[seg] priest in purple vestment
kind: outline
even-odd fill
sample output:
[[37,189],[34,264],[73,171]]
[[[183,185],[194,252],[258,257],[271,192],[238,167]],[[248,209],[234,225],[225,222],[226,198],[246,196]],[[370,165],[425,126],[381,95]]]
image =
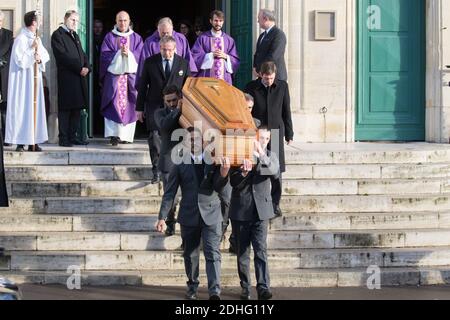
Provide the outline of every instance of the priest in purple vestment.
[[137,96],[137,91],[136,87],[137,81],[138,63],[142,52],[143,44],[143,39],[130,28],[130,15],[123,11],[117,14],[116,23],[117,23],[112,32],[107,34],[102,45],[100,61],[100,82],[102,85],[102,95],[101,112],[105,119],[105,137],[111,139],[111,145],[116,146],[120,143],[133,143],[135,134],[137,118],[136,108]]
[[162,18],[158,24],[158,29],[155,33],[145,40],[144,47],[140,59],[139,70],[138,74],[141,75],[144,64],[146,59],[160,53],[160,43],[161,39],[165,36],[172,36],[176,41],[176,54],[182,57],[189,62],[190,72],[195,75],[198,71],[195,63],[191,54],[191,49],[188,41],[186,37],[182,34],[174,31],[173,21],[169,18]]
[[199,71],[197,75],[199,77],[208,77],[225,80],[227,82],[232,85],[233,83],[233,76],[237,71],[240,65],[240,61],[234,39],[222,31],[225,19],[225,16],[223,12],[216,10],[211,13],[210,22],[212,26],[211,30],[202,34],[197,40],[192,50],[192,55]]

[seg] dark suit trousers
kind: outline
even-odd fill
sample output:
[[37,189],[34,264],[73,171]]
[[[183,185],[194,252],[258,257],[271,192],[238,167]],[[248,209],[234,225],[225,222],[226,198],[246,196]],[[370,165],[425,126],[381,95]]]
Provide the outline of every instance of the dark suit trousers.
[[[179,190],[175,200],[172,208],[167,218],[166,223],[168,225],[174,226],[176,223],[176,210],[177,206],[179,203],[180,198],[179,193],[180,193]],[[162,178],[164,193],[166,192],[168,184],[169,181],[168,181],[170,174],[170,173],[163,172],[162,174]]]
[[149,148],[152,165],[152,169],[153,175],[157,175],[158,173],[158,165],[160,156],[161,148],[161,137],[159,132],[157,131],[151,131],[150,134],[148,141]]
[[202,220],[200,227],[191,227],[181,226],[181,234],[184,245],[184,255],[183,253],[186,273],[188,280],[187,284],[190,292],[197,292],[199,285],[199,270],[201,242],[203,239],[203,249],[206,261],[206,270],[208,281],[209,296],[221,294],[221,258],[220,245],[222,237],[222,223],[212,226],[206,226]]
[[250,261],[251,245],[253,245],[255,270],[257,282],[257,288],[258,292],[265,290],[270,290],[270,279],[267,252],[267,240],[269,221],[257,221],[256,219],[253,221],[243,222],[233,221],[233,228],[235,233],[238,246],[237,245],[238,263],[238,270],[242,288],[247,289],[251,289]]
[[[7,102],[2,102],[0,103],[1,121],[1,129],[3,136],[3,140],[5,139],[6,121],[7,109],[6,104],[7,106]],[[0,141],[3,142],[5,141]]]
[[76,135],[80,125],[81,109],[74,109],[72,110],[59,110],[58,114],[59,128],[59,137],[60,143],[68,143],[77,140]]
[[[229,184],[221,191],[223,192],[219,193],[219,197],[221,201],[221,205],[223,220],[223,236],[225,236],[225,234],[230,224],[229,212],[232,192],[232,188],[230,184]],[[236,241],[235,236],[233,231],[232,233],[229,240],[231,247],[236,248]]]
[[271,178],[272,190],[272,198],[274,205],[280,205],[281,200],[282,196],[282,175],[281,173],[278,179],[277,179],[272,176]]

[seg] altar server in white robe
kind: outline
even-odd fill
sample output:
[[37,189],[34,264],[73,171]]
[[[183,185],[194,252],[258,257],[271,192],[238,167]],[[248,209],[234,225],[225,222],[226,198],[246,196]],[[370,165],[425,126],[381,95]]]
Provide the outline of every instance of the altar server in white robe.
[[[35,10],[26,14],[24,18],[25,26],[15,40],[12,51],[10,64],[7,115],[6,124],[6,143],[15,144],[18,152],[23,152],[25,144],[29,146],[29,151],[43,151],[38,145],[48,141],[48,136],[42,75],[45,70],[45,65],[50,59],[49,53],[44,47],[40,39],[36,37],[36,33],[38,26],[38,20]],[[35,70],[35,63],[38,63],[37,82],[37,100],[36,110],[34,110]]]

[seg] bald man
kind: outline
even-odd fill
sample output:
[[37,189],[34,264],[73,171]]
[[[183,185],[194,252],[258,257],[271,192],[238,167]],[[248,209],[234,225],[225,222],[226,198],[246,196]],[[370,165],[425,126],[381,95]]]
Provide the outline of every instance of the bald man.
[[140,75],[146,59],[160,53],[160,43],[161,39],[165,36],[172,36],[176,41],[176,54],[182,57],[189,62],[189,67],[192,74],[196,74],[198,71],[194,60],[191,54],[191,49],[188,41],[186,37],[182,34],[174,31],[173,23],[171,19],[166,17],[161,19],[158,24],[158,30],[145,41],[141,56],[140,62],[140,68],[139,73]]
[[136,87],[137,81],[138,63],[142,52],[143,42],[142,38],[132,30],[130,26],[131,20],[128,12],[120,11],[116,17],[116,24],[113,30],[106,35],[101,50],[99,75],[103,90],[102,95],[101,112],[105,119],[105,137],[110,139],[111,145],[116,146],[120,143],[133,143],[134,139],[137,119],[136,105],[137,97],[137,91]]

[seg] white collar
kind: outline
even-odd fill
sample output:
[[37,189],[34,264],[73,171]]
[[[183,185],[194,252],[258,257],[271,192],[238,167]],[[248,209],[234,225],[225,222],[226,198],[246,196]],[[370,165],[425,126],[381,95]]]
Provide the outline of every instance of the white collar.
[[163,63],[167,61],[165,60],[169,60],[169,63],[172,63],[173,62],[175,57],[172,57],[172,59],[167,59],[165,58],[161,55]]
[[212,32],[213,37],[222,37],[223,35],[223,31],[215,32],[214,29],[211,29],[211,34]]
[[130,27],[128,32],[124,33],[121,32],[117,30],[117,26],[114,26],[114,30],[113,28],[112,33],[118,36],[124,37],[128,37],[132,35],[135,32],[130,28],[132,27]]
[[75,33],[75,31],[68,30],[70,29],[64,24],[60,26],[62,27],[62,28],[69,33]]
[[274,24],[273,26],[266,30],[265,31],[267,36],[269,34],[271,30],[276,26]]
[[199,156],[193,155],[191,152],[191,159],[194,160],[195,165],[196,164],[202,164],[203,162],[204,157],[203,153],[202,155],[197,155]]
[[29,38],[34,39],[35,39],[36,35],[35,33],[31,32],[28,28],[24,27],[21,31],[22,34]]

